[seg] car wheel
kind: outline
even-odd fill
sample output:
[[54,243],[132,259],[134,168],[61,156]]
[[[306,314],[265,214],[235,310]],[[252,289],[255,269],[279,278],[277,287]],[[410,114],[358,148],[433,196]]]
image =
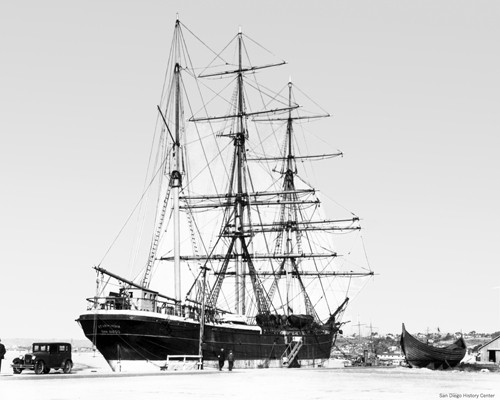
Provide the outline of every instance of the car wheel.
[[17,357],[14,361],[13,359],[13,373],[16,374],[20,374],[22,372],[23,368],[21,368],[22,364],[22,363]]
[[63,367],[63,373],[67,374],[70,373],[73,366],[73,364],[71,360],[66,360]]
[[45,369],[46,369],[44,361],[41,361],[41,360],[37,362],[36,363],[34,368],[35,374],[41,374],[45,373]]

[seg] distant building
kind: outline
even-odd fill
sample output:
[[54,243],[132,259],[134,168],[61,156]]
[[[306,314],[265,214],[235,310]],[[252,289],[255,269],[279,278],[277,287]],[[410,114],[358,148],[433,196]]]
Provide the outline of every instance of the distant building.
[[500,364],[500,335],[478,348],[478,353],[481,362],[492,362],[496,364]]
[[405,356],[400,353],[394,354],[384,353],[382,354],[377,356],[378,359],[380,364],[385,365],[396,365],[394,366],[402,365],[405,361]]

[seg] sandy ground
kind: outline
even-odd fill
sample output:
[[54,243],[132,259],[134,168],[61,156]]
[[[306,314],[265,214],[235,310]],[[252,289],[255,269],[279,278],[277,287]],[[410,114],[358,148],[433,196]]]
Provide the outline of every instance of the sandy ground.
[[294,369],[264,369],[224,371],[162,372],[147,374],[112,373],[103,359],[90,354],[74,355],[75,368],[71,374],[53,373],[39,376],[27,370],[20,375],[13,375],[8,360],[4,360],[0,382],[0,399],[31,398],[39,400],[114,399],[128,400],[187,399],[220,399],[224,394],[239,399],[343,399],[464,399],[471,398],[500,400],[500,373],[437,371],[396,368]]

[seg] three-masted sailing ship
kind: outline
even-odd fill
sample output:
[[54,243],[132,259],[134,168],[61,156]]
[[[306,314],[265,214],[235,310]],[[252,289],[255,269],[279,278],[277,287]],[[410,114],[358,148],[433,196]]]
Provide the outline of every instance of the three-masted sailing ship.
[[[333,294],[336,281],[373,275],[369,268],[356,271],[337,268],[342,255],[333,250],[332,234],[360,232],[359,218],[351,213],[346,217],[331,220],[322,217],[318,192],[301,176],[300,166],[315,160],[337,157],[341,152],[303,155],[298,150],[295,129],[298,125],[329,114],[307,114],[295,101],[293,84],[289,81],[280,93],[272,93],[257,81],[258,75],[285,61],[255,66],[248,61],[246,42],[255,43],[240,31],[232,40],[236,61],[226,59],[223,52],[215,54],[208,68],[196,70],[186,45],[184,30],[190,31],[177,18],[162,101],[158,108],[158,152],[145,193],[156,187],[158,200],[148,252],[140,279],[127,279],[104,268],[102,263],[95,267],[98,277],[96,295],[88,300],[88,308],[77,320],[84,332],[115,371],[159,366],[171,355],[200,355],[205,363],[215,362],[220,349],[232,350],[238,367],[319,365],[328,358],[343,324],[342,317],[349,300],[348,293]],[[152,276],[164,269],[163,280],[169,282],[173,293],[166,294],[152,288]],[[185,94],[189,87],[205,102],[194,111],[194,101]],[[255,109],[248,93],[253,89],[258,91],[261,104]],[[224,108],[215,117],[210,106]],[[320,233],[327,233],[327,240],[317,239]],[[229,89],[228,98],[222,95]]]

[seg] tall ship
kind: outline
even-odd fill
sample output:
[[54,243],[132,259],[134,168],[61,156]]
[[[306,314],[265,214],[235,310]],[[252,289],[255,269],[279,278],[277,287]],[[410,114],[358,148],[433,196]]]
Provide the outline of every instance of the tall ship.
[[[345,322],[343,316],[355,283],[374,274],[369,266],[349,262],[349,249],[343,255],[335,247],[339,238],[350,237],[360,241],[360,221],[356,214],[342,208],[342,216],[332,219],[324,217],[320,193],[308,182],[321,176],[328,177],[328,185],[334,185],[328,164],[331,159],[342,155],[341,151],[308,152],[310,129],[300,138],[306,124],[329,116],[289,80],[285,80],[281,90],[273,91],[260,82],[260,76],[276,70],[285,63],[240,30],[220,53],[213,51],[177,19],[172,42],[161,101],[158,107],[157,127],[144,191],[134,211],[139,217],[142,232],[151,231],[143,253],[139,242],[135,245],[140,273],[129,279],[103,261],[94,267],[97,274],[96,294],[88,300],[88,308],[76,321],[114,371],[139,370],[162,367],[169,356],[198,355],[205,366],[215,365],[220,351],[233,351],[236,368],[318,366],[328,359]],[[187,35],[208,58],[202,63],[195,59],[187,45]],[[250,47],[271,59],[268,63],[254,64],[250,60]],[[315,161],[323,163],[322,174],[305,175]],[[296,101],[296,93],[318,109],[312,111]],[[154,203],[152,216],[146,212],[148,203]]]

